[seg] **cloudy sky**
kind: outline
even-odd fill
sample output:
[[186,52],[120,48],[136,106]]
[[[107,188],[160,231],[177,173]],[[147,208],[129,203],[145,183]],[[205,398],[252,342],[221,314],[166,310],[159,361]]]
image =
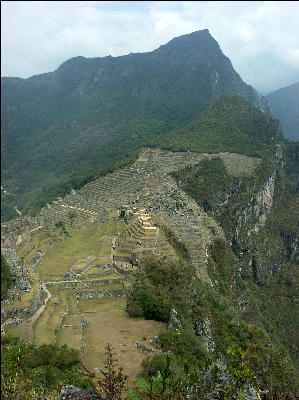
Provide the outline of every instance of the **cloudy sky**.
[[53,71],[66,60],[75,56],[96,57],[109,55],[118,56],[134,52],[144,52],[151,51],[175,37],[207,28],[220,45],[224,54],[230,58],[234,67],[245,82],[253,86],[263,94],[299,81],[299,1],[259,1],[239,2],[219,1],[156,1],[42,1],[1,1],[1,61],[1,76],[15,76],[25,78],[36,74]]

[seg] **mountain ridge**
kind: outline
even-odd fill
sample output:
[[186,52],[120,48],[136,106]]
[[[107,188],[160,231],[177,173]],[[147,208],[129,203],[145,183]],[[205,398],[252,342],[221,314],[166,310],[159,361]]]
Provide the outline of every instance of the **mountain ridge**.
[[[35,332],[35,344],[42,341],[45,332],[48,341],[73,346],[79,350],[91,351],[88,357],[98,364],[100,357],[92,343],[102,344],[110,333],[119,337],[118,345],[124,361],[134,355],[134,375],[137,370],[138,345],[148,348],[144,329],[134,337],[128,334],[128,321],[142,323],[149,328],[158,322],[167,323],[167,332],[159,334],[158,341],[164,352],[171,352],[177,367],[185,369],[187,364],[181,365],[182,355],[202,374],[202,366],[211,360],[225,393],[221,397],[214,382],[203,398],[227,397],[228,381],[233,389],[242,387],[218,374],[218,357],[224,360],[230,351],[247,354],[249,363],[236,358],[237,374],[240,366],[249,366],[257,377],[251,382],[268,398],[294,399],[296,389],[295,370],[298,366],[298,342],[295,300],[298,296],[297,275],[298,249],[297,200],[298,186],[298,145],[286,142],[279,121],[255,106],[264,99],[243,82],[207,31],[175,39],[169,45],[150,53],[97,60],[79,57],[67,61],[55,72],[21,81],[3,81],[6,88],[2,123],[5,128],[2,150],[6,157],[3,161],[4,188],[24,199],[17,209],[36,211],[34,216],[25,215],[1,225],[3,237],[3,252],[11,266],[23,307],[35,298],[34,305],[43,307],[43,287],[54,285],[49,306],[53,313],[45,313],[36,326],[28,327],[27,322],[35,308],[17,310],[9,300],[2,315],[5,329],[22,332],[28,337]],[[103,304],[99,299],[106,296],[108,305],[116,301],[112,297],[126,296],[128,289],[130,293],[126,300],[118,298],[114,318],[109,311],[107,331],[103,329]],[[92,324],[79,315],[92,309]],[[3,205],[13,207],[12,197],[5,194]],[[143,264],[142,256],[162,257]],[[152,370],[154,360],[148,360],[144,367]],[[211,57],[221,61],[208,63],[210,47]],[[157,335],[152,329],[146,336]],[[171,380],[169,388],[177,388]],[[209,368],[207,379],[211,383]]]
[[[9,192],[16,193],[19,197],[18,203],[13,204],[23,211],[39,194],[50,186],[57,186],[57,195],[62,191],[61,186],[68,189],[83,182],[90,176],[95,176],[109,168],[115,168],[118,163],[135,157],[137,150],[152,137],[157,137],[192,120],[199,112],[205,101],[212,97],[238,95],[264,110],[269,109],[265,99],[252,88],[243,82],[208,31],[204,30],[179,37],[151,52],[133,54],[117,57],[90,58],[76,57],[66,61],[56,71],[31,77],[27,79],[1,78],[2,92],[2,180]],[[4,212],[8,217],[14,215],[14,211],[9,213]]]

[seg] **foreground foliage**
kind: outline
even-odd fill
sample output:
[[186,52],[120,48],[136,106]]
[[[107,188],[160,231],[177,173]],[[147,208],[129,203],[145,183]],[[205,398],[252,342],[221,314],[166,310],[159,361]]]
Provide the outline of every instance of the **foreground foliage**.
[[22,341],[17,337],[7,336],[3,336],[1,342],[1,399],[6,400],[23,400],[40,399],[41,396],[49,395],[54,396],[57,394],[57,389],[61,382],[72,385],[84,388],[93,388],[91,382],[86,378],[82,378],[79,373],[79,353],[65,345],[61,347],[53,345],[44,345],[36,347],[26,342]]
[[[123,398],[124,389],[126,388],[128,376],[123,373],[123,369],[117,365],[116,353],[113,352],[113,347],[108,343],[106,347],[106,352],[105,353],[107,357],[104,364],[104,368],[99,371],[103,377],[101,380],[101,378],[97,379],[97,388],[99,393],[98,398],[102,400],[122,400]],[[97,374],[90,372],[81,362],[81,374],[90,378],[95,378]]]

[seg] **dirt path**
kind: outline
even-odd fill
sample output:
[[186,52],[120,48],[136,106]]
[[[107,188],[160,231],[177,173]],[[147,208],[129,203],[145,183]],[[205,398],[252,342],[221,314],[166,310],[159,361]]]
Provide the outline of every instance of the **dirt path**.
[[[47,288],[46,286],[46,282],[45,281],[42,285],[42,289],[47,293],[47,295],[46,299],[44,299],[42,304],[36,311],[33,315],[24,321],[19,324],[18,325],[18,326],[22,326],[24,327],[24,331],[26,338],[26,340],[30,342],[31,343],[33,343],[33,330],[32,328],[33,324],[41,314],[44,310],[48,301],[52,296],[50,292]],[[8,320],[4,322],[1,326],[1,334],[5,333],[4,332],[4,328],[8,323],[13,321],[13,319],[8,319]]]
[[42,285],[43,290],[47,292],[47,298],[45,299],[44,300],[42,304],[33,315],[33,316],[26,320],[22,323],[21,324],[24,328],[24,332],[26,336],[26,340],[31,343],[33,344],[34,337],[33,336],[33,325],[34,323],[39,317],[44,310],[48,301],[52,296],[50,292],[47,288],[44,282]]

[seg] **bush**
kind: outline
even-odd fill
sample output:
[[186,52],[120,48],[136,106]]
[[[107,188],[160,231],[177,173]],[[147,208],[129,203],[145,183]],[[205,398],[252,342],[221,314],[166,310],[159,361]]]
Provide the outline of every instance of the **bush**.
[[[43,345],[39,347],[34,346],[13,336],[5,336],[1,341],[1,373],[2,387],[6,397],[0,397],[8,400],[19,399],[38,399],[56,390],[59,382],[85,388],[94,388],[90,380],[82,377],[79,373],[79,352],[66,346],[59,347],[55,345]],[[41,397],[35,397],[38,393]]]
[[169,317],[170,308],[170,304],[167,303],[163,297],[151,292],[148,287],[140,287],[135,289],[134,294],[135,310],[141,309],[143,315],[146,319],[167,322]]
[[1,253],[1,300],[3,300],[7,298],[8,294],[8,290],[13,281],[10,269],[10,267],[6,261],[3,255]]
[[144,316],[143,312],[142,307],[137,304],[133,301],[128,300],[128,301],[126,305],[126,310],[128,313],[130,317],[135,318],[142,317]]

